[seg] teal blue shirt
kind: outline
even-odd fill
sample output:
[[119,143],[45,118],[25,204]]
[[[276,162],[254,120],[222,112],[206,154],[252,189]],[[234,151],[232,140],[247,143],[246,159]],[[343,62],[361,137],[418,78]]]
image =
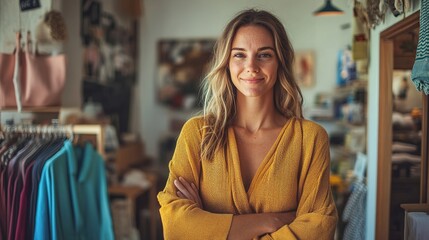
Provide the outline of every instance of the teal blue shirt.
[[81,147],[74,147],[70,141],[66,140],[62,149],[46,162],[42,172],[41,179],[39,185],[36,214],[35,225],[34,239],[38,240],[55,239],[72,239],[70,240],[98,239],[109,240],[114,238],[108,198],[104,161],[100,155],[93,149],[92,145],[88,143]]

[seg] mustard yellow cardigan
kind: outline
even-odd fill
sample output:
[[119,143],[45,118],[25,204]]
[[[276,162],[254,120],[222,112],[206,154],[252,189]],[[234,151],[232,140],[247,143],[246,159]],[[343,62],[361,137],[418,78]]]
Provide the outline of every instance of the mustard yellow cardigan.
[[[281,131],[277,139],[258,169],[246,193],[242,180],[237,147],[233,129],[228,128],[228,144],[225,152],[219,150],[213,161],[200,161],[200,147],[203,131],[203,117],[194,117],[186,122],[177,141],[177,145],[172,159],[169,164],[170,174],[164,190],[158,193],[158,200],[161,206],[160,211],[162,220],[165,239],[226,239],[231,225],[233,215],[254,213],[296,211],[297,218],[290,224],[282,227],[273,233],[262,236],[262,239],[333,239],[337,221],[337,212],[332,196],[329,181],[330,167],[329,144],[327,134],[323,128],[311,121],[293,118],[288,121]],[[175,186],[172,182],[180,176],[196,185],[203,203],[203,209],[199,208],[194,202],[177,197]]]

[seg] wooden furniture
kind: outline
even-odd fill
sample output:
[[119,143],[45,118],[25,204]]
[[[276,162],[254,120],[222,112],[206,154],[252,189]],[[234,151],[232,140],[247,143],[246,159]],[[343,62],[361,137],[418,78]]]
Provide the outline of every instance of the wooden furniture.
[[126,199],[128,207],[128,215],[130,216],[134,216],[131,221],[133,227],[137,227],[137,222],[136,218],[138,218],[138,214],[136,214],[136,208],[137,202],[139,198],[143,197],[143,194],[149,189],[144,189],[140,187],[134,186],[128,186],[114,185],[109,187],[108,191],[111,198],[117,197],[124,198]]
[[[126,200],[128,208],[128,216],[132,216],[131,223],[132,227],[142,230],[142,216],[140,212],[143,207],[148,207],[150,212],[150,239],[155,240],[156,238],[156,233],[157,219],[156,215],[151,213],[158,211],[156,199],[156,180],[157,180],[155,175],[149,175],[148,177],[152,184],[146,189],[140,187],[134,186],[130,186],[114,185],[109,187],[109,195],[110,199],[118,198],[122,198]],[[146,233],[140,231],[140,236],[146,235]]]
[[35,124],[51,124],[53,119],[58,119],[61,107],[36,107],[32,108],[24,107],[20,112],[15,108],[0,108],[0,123],[3,124],[7,123],[8,120],[13,120],[15,125],[16,124],[28,123]]
[[401,239],[403,235],[404,225],[404,212],[401,206],[404,203],[419,203],[419,185],[420,179],[417,177],[400,177],[398,178],[392,178],[391,191],[391,195],[389,205],[390,205],[389,212],[390,210],[389,221],[389,239]]
[[[375,239],[385,240],[389,239],[389,226],[390,208],[391,186],[392,178],[391,174],[392,170],[392,111],[393,107],[392,94],[392,81],[393,75],[395,54],[394,49],[396,36],[412,31],[420,27],[419,23],[420,11],[418,11],[389,28],[380,33],[380,77],[379,96],[378,149],[377,184],[376,217],[376,226]],[[428,154],[429,144],[428,138],[429,102],[429,97],[424,95],[423,100],[422,130],[421,149],[422,149],[421,156],[420,193],[420,203],[427,203],[429,196],[428,188],[429,174]]]
[[425,212],[429,214],[429,204],[401,204],[401,206],[405,211],[410,212]]
[[93,142],[94,140],[93,144],[96,148],[98,153],[106,160],[105,157],[106,156],[104,146],[105,146],[104,141],[104,129],[103,125],[96,124],[92,124],[90,125],[73,125],[72,127],[74,141],[89,140],[90,142],[92,137]]
[[[140,166],[146,162],[144,151],[144,147],[143,143],[138,141],[138,142],[127,143],[123,145],[116,151],[114,159],[115,159],[115,170],[120,179],[128,170],[135,169],[143,171],[150,184],[147,188],[142,188],[139,186],[128,186],[116,184],[109,187],[109,197],[112,199],[117,198],[121,198],[126,200],[128,208],[128,216],[132,217],[131,223],[132,227],[140,230],[140,234],[142,239],[146,236],[150,235],[150,239],[155,240],[157,231],[158,219],[158,205],[156,196],[157,194],[157,185],[158,177],[156,173],[146,171]],[[149,211],[149,227],[148,229],[143,226],[144,222],[143,210],[145,209]],[[149,230],[149,234],[143,231],[145,230]]]
[[[428,221],[418,227],[427,228],[427,224],[429,221],[429,204],[401,204],[401,209],[402,207],[405,211],[404,220],[405,225],[404,228],[404,240],[408,240],[408,236],[410,235],[410,232],[408,232],[413,230],[414,229],[409,229],[408,224],[409,218],[407,213],[418,212],[426,213]],[[414,234],[411,233],[413,236]]]
[[115,170],[117,174],[121,176],[128,170],[133,167],[138,166],[144,163],[147,159],[145,158],[144,145],[141,141],[138,141],[134,142],[122,144],[116,151],[115,156]]

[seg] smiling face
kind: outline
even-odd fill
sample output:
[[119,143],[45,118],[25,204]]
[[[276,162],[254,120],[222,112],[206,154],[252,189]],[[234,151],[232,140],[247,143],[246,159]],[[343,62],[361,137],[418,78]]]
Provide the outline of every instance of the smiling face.
[[229,61],[229,68],[232,81],[237,90],[238,94],[241,94],[247,97],[259,97],[271,95],[273,92],[273,87],[277,79],[278,59],[275,52],[274,41],[271,33],[265,28],[261,26],[249,25],[238,29],[233,40]]

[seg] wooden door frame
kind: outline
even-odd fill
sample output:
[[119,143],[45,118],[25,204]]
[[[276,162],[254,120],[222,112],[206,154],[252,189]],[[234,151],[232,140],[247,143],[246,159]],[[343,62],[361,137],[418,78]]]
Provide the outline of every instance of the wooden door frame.
[[[392,152],[392,111],[393,107],[392,96],[392,86],[394,55],[394,37],[415,28],[419,26],[420,11],[417,11],[408,17],[392,26],[380,33],[380,59],[379,65],[380,69],[379,76],[379,111],[378,134],[378,153],[377,176],[376,222],[376,226],[375,239],[380,240],[387,240],[389,235],[390,195],[391,188]],[[421,192],[427,197],[427,168],[427,150],[422,146],[422,159],[426,159],[425,161],[422,161]],[[425,97],[424,104],[423,128],[421,132],[427,133],[428,110],[427,109],[428,105],[427,97]],[[428,146],[427,134],[423,134],[425,137],[422,142],[423,146]]]
[[429,131],[428,133],[429,127],[429,95],[425,95],[423,102],[423,110],[424,108],[422,119],[422,155],[421,170],[420,199],[420,203],[429,203],[429,193],[428,189],[429,179]]

